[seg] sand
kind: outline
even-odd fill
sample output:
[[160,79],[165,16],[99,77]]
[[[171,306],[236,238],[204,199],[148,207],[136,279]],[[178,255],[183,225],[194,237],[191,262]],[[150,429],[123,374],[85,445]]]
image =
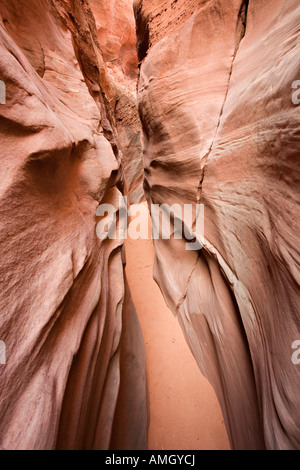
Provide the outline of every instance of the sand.
[[160,290],[153,278],[154,249],[152,240],[133,240],[127,239],[125,243],[127,263],[126,271],[133,299],[141,325],[145,343],[150,404],[150,421],[148,441],[148,450],[221,450],[230,448],[221,410],[213,388],[201,373],[191,352],[187,345],[177,319],[173,315],[166,305]]

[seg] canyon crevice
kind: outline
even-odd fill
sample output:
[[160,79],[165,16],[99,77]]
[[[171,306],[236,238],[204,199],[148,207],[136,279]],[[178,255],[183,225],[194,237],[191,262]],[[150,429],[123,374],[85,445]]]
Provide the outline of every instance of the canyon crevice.
[[[0,295],[1,315],[0,336],[6,347],[7,365],[1,367],[0,432],[2,449],[144,449],[147,445],[147,425],[148,419],[144,343],[124,273],[124,250],[122,240],[99,240],[96,234],[96,210],[99,204],[113,202],[118,212],[118,198],[124,188],[122,160],[128,159],[128,145],[132,142],[132,154],[140,152],[139,126],[132,87],[137,75],[134,20],[130,6],[132,20],[124,43],[114,44],[117,60],[113,69],[108,67],[107,49],[112,42],[108,34],[101,50],[96,22],[87,1],[8,0],[0,2],[0,75],[6,86],[6,105],[0,107],[1,145],[1,233],[0,238],[2,287]],[[122,138],[118,129],[123,118],[118,107],[118,100],[122,100],[128,107]],[[127,196],[137,188],[131,171],[133,186],[129,188],[127,176]],[[109,0],[102,5],[109,13]],[[129,93],[124,94],[124,82]]]
[[[298,207],[299,110],[291,101],[291,86],[299,74],[299,30],[300,10],[298,2],[277,0],[270,4],[264,1],[172,0],[159,1],[135,0],[139,58],[142,62],[138,93],[139,110],[142,123],[145,167],[144,188],[149,204],[174,204],[173,219],[183,219],[184,204],[203,204],[205,209],[203,247],[200,251],[186,251],[185,240],[156,240],[155,277],[171,310],[177,315],[186,338],[201,370],[214,386],[220,402],[232,449],[298,449],[300,444],[299,395],[299,369],[291,362],[291,345],[299,333],[299,269],[299,254],[296,235],[299,231],[299,217],[294,217]],[[192,234],[195,221],[189,228]]]
[[[154,277],[170,310],[177,317],[186,341],[202,374],[209,380],[217,394],[232,449],[300,449],[300,366],[291,360],[293,341],[300,340],[299,299],[299,166],[300,140],[299,107],[292,101],[293,83],[300,79],[300,8],[298,0],[63,0],[0,0],[0,82],[5,84],[0,101],[0,215],[1,288],[0,293],[0,346],[5,344],[6,362],[0,365],[0,449],[138,450],[147,448],[149,408],[144,340],[125,273],[126,259],[123,239],[97,236],[97,206],[111,203],[115,209],[114,216],[120,226],[120,196],[127,196],[128,206],[146,200],[151,211],[151,204],[169,205],[172,228],[171,239],[155,239]],[[204,207],[204,233],[194,237],[203,248],[187,251],[186,240],[175,237],[178,220],[194,236],[197,214],[186,223],[184,206]]]

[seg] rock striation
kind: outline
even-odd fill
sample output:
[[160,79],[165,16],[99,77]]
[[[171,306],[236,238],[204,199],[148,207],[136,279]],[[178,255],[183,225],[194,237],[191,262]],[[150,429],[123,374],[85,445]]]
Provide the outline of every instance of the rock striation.
[[[136,0],[134,4],[137,26],[138,53],[141,66],[138,91],[139,111],[143,127],[144,165],[144,188],[149,204],[178,204],[173,217],[182,218],[184,204],[203,204],[205,209],[203,247],[200,251],[186,251],[186,240],[156,240],[155,277],[171,310],[177,315],[188,343],[202,371],[214,386],[222,408],[232,449],[300,449],[299,387],[300,383],[300,368],[291,361],[293,342],[300,338],[299,301],[299,251],[297,247],[297,235],[299,231],[299,108],[292,102],[292,85],[300,76],[300,6],[297,0],[255,1],[229,0]],[[192,233],[195,226],[191,222],[189,229]]]
[[[294,343],[300,340],[299,299],[299,251],[297,245],[299,229],[298,160],[300,149],[299,99],[295,97],[295,86],[300,80],[300,8],[298,0],[135,0],[136,35],[131,0],[2,0],[0,4],[0,143],[1,176],[0,187],[0,449],[146,449],[148,412],[144,342],[124,272],[125,260],[123,240],[96,237],[98,204],[114,204],[117,222],[119,217],[119,195],[127,195],[129,203],[138,203],[146,196],[148,203],[173,205],[170,218],[174,227],[186,225],[187,237],[195,231],[196,219],[185,220],[184,205],[204,206],[204,234],[198,237],[203,249],[187,250],[186,239],[155,239],[156,257],[154,275],[172,312],[177,316],[190,348],[201,370],[214,387],[222,409],[232,449],[300,449],[300,365],[292,359]],[[138,112],[136,108],[136,83],[138,79]]]
[[122,154],[122,181],[124,188],[124,193],[128,198],[128,204],[136,204],[145,199],[142,185],[143,173],[143,159],[141,141],[141,125],[137,109],[136,94],[138,71],[138,62],[136,44],[136,30],[133,9],[132,0],[90,0],[90,5],[96,20],[97,36],[110,80],[110,92],[107,96],[114,113],[115,122],[119,141],[119,147]]
[[142,449],[147,446],[147,401],[144,344],[124,273],[123,241],[117,240],[98,240],[96,233],[96,209],[100,203],[114,203],[118,212],[118,197],[124,190],[122,160],[123,149],[130,139],[135,139],[138,153],[138,124],[131,118],[127,138],[120,135],[118,121],[118,100],[131,102],[132,90],[118,92],[127,86],[120,71],[114,79],[106,64],[116,52],[124,76],[133,81],[136,71],[130,33],[124,43],[101,49],[99,42],[102,38],[90,6],[87,0],[2,0],[0,6],[0,78],[6,85],[6,104],[0,104],[1,166],[0,203],[1,222],[0,235],[1,272],[0,309],[0,338],[6,346],[6,365],[0,365],[0,444],[2,449]]

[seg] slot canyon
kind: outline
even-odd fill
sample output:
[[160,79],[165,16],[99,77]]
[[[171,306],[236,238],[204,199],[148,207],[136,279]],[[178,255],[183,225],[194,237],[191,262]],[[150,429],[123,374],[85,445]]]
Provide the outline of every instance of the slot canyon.
[[[300,450],[300,431],[299,203],[300,107],[300,0],[0,0],[0,226],[0,450]],[[153,213],[159,206],[169,222],[169,237],[162,225],[154,237]],[[198,232],[198,211],[201,206],[203,231]],[[135,227],[140,237],[131,236],[128,226]],[[124,213],[127,221],[124,235]]]

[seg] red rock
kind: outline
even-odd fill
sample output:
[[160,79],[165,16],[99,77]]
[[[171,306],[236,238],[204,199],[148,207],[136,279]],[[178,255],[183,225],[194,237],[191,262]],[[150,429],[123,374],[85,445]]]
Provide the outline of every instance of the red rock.
[[231,444],[234,449],[300,449],[299,368],[291,360],[291,345],[299,336],[299,253],[296,236],[299,231],[297,188],[298,183],[297,160],[299,153],[299,108],[292,103],[292,83],[299,78],[299,2],[278,0],[272,2],[212,1],[135,1],[138,37],[139,59],[143,61],[138,90],[140,116],[143,126],[145,177],[144,186],[149,203],[205,204],[205,228],[202,252],[186,251],[185,240],[156,240],[156,258],[155,277],[163,292],[168,305],[178,317],[187,340],[200,368],[214,386],[222,408]]
[[[142,154],[144,150],[144,190],[149,203],[205,204],[205,228],[202,251],[186,251],[186,240],[156,240],[155,277],[171,310],[176,314],[199,367],[212,384],[220,401],[232,449],[299,449],[299,366],[292,361],[292,346],[299,337],[299,253],[296,236],[298,232],[297,159],[299,152],[299,109],[292,100],[292,84],[299,79],[299,1],[248,2],[240,0],[141,0],[133,2],[137,23],[137,59],[131,1],[98,0],[3,0],[0,5],[0,80],[4,80],[6,97],[0,104],[1,165],[0,200],[1,227],[0,232],[1,275],[0,308],[1,375],[0,386],[0,445],[2,449],[142,449],[146,447],[148,417],[144,344],[124,272],[124,252],[122,240],[99,240],[96,235],[96,208],[101,203],[116,203],[122,191],[132,203],[142,200]],[[139,117],[136,108],[137,60],[140,64],[139,88]],[[140,138],[142,124],[143,130],[143,149]]]
[[136,38],[135,23],[133,11],[132,0],[91,0],[90,4],[96,20],[97,36],[113,89],[113,93],[107,95],[114,113],[118,133],[119,147],[122,153],[122,167],[124,192],[129,199],[129,203],[139,203],[144,197],[142,185],[143,173],[143,159],[141,143],[141,125],[138,114],[136,93],[138,72],[138,61],[136,47]]
[[1,159],[0,209],[1,217],[0,250],[1,254],[0,337],[6,346],[7,365],[1,365],[0,400],[0,442],[3,449],[130,449],[145,448],[147,441],[147,405],[144,348],[141,332],[126,284],[124,273],[123,249],[121,240],[100,241],[96,235],[96,210],[99,203],[117,200],[120,193],[117,187],[121,156],[113,108],[108,100],[115,90],[99,48],[95,23],[88,2],[11,0],[0,2],[0,78],[6,82],[7,105],[0,105]]

